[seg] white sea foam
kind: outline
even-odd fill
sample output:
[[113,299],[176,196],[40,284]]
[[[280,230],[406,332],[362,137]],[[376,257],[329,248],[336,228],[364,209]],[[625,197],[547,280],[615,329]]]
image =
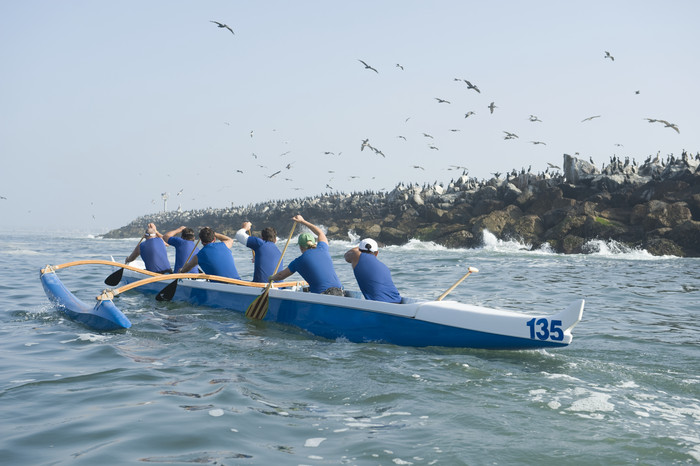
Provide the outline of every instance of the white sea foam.
[[224,412],[223,409],[217,408],[215,409],[210,409],[208,413],[210,416],[217,417],[223,416]]
[[308,438],[310,439],[306,439],[304,446],[305,447],[314,448],[319,446],[322,442],[326,440],[326,438]]

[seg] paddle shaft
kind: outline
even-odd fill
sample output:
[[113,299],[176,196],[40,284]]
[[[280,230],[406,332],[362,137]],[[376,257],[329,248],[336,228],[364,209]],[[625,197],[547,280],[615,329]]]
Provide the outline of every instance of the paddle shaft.
[[[178,279],[176,279],[161,290],[156,296],[156,300],[161,301],[170,301],[173,297],[177,289]],[[200,240],[198,239],[186,260],[183,264],[183,268],[187,264],[192,256],[198,245]],[[176,273],[181,271],[182,267],[178,270],[176,270]]]
[[451,286],[436,299],[437,301],[441,301],[463,281],[473,272],[478,271],[477,269],[473,269],[470,267],[468,272]]

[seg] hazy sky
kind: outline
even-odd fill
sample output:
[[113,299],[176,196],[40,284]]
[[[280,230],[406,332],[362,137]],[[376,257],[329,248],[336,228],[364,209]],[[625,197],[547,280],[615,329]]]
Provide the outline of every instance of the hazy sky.
[[[600,166],[614,154],[642,160],[650,155],[700,151],[700,38],[698,1],[346,1],[8,1],[0,1],[0,197],[0,229],[67,229],[97,233],[122,226],[139,216],[164,209],[161,193],[169,193],[168,209],[217,208],[340,191],[391,190],[398,182],[450,182],[465,166],[477,179],[520,168],[545,171],[548,162],[561,166],[563,153],[577,153]],[[664,119],[678,125],[679,133],[643,118]],[[364,138],[386,156],[361,148]],[[211,23],[212,19],[229,25],[236,35]],[[480,94],[455,78],[468,80],[479,88]],[[493,101],[497,107],[492,115],[487,107]],[[379,73],[363,68],[362,59]],[[506,130],[519,138],[504,139]]]

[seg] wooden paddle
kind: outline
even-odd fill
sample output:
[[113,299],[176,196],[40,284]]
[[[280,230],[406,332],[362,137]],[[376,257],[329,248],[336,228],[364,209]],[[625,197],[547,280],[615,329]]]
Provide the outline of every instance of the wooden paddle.
[[[268,284],[263,291],[248,307],[245,313],[247,317],[258,320],[262,320],[265,316],[268,310],[269,298],[269,293],[273,282],[270,280]],[[287,241],[273,273],[274,276],[277,272],[291,239],[297,223],[296,220],[292,227]]]
[[468,269],[468,273],[466,274],[457,281],[444,292],[437,298],[437,302],[442,300],[452,291],[464,280],[472,273],[477,273],[478,269],[474,267],[469,267]]
[[[172,300],[177,288],[178,279],[176,279],[168,285],[159,292],[156,296],[156,300],[161,301],[168,301]],[[188,263],[194,252],[199,244],[200,240],[198,239],[189,255],[183,265],[183,266]],[[177,269],[176,273],[180,273]]]
[[[120,268],[107,277],[104,281],[105,284],[109,286],[115,286],[120,283],[123,274],[124,268]],[[145,238],[145,236],[140,239],[137,248]]]
[[[260,288],[267,287],[265,283],[252,282],[201,273],[197,274],[189,273],[176,273],[172,274],[161,274],[133,282],[113,290],[109,289],[103,290],[102,294],[95,299],[100,300],[111,299],[129,290],[155,282],[176,279],[200,279],[249,287]],[[296,282],[282,282],[271,285],[276,288],[278,287],[282,288],[300,286],[309,286],[305,281],[300,281]]]

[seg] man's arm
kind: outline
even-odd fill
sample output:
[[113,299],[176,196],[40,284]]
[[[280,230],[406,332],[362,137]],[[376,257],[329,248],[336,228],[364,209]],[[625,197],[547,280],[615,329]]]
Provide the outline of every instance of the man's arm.
[[165,243],[168,244],[168,240],[172,237],[175,236],[180,233],[187,227],[183,226],[182,226],[178,228],[170,231],[163,235],[161,235],[162,238]]
[[273,275],[269,277],[268,276],[268,281],[281,281],[287,278],[293,274],[289,269],[290,268],[285,268],[284,270],[280,271]]
[[224,243],[230,249],[232,248],[234,243],[233,239],[223,234],[219,233],[215,233],[215,235],[216,239]]
[[235,240],[244,245],[245,246],[247,245],[247,241],[249,237],[249,234],[245,232],[250,232],[252,226],[251,222],[246,221],[242,223],[242,228],[237,231],[235,235]]
[[353,270],[359,262],[359,258],[361,254],[359,247],[356,247],[349,250],[345,253],[344,258],[346,262],[351,263]]
[[138,243],[132,252],[125,260],[125,264],[127,264],[135,260],[140,254],[140,246],[141,242]]
[[193,255],[189,261],[183,266],[179,272],[180,273],[186,273],[190,271],[193,268],[198,265],[198,259],[197,255]]
[[320,228],[313,224],[307,221],[300,215],[293,216],[293,220],[306,226],[318,237],[318,242],[323,242],[328,243],[328,240],[324,232]]

